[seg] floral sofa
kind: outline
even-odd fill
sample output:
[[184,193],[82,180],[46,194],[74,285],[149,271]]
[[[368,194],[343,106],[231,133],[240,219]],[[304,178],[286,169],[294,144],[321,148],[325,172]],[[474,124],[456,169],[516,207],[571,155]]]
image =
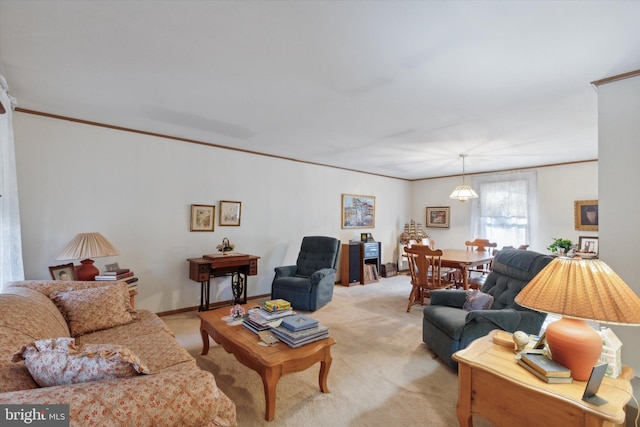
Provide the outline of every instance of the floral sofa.
[[146,310],[134,310],[130,307],[127,286],[102,282],[60,281],[22,281],[6,284],[0,296],[0,404],[70,404],[70,425],[112,426],[116,425],[161,426],[236,426],[236,405],[218,388],[212,374],[198,368],[193,357],[177,343],[172,333],[158,316]]

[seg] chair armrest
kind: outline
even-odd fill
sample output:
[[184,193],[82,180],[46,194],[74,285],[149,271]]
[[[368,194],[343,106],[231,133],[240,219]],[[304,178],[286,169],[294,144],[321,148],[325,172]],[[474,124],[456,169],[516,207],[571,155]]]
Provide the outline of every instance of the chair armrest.
[[333,285],[334,278],[335,280],[336,270],[331,268],[325,268],[315,272],[310,276],[310,280],[313,285],[317,284],[328,279],[330,279]]
[[510,332],[514,332],[520,321],[521,315],[517,310],[511,309],[502,309],[500,310],[473,310],[468,313],[465,320],[465,324],[468,324],[472,322],[489,322],[501,329]]
[[295,265],[288,265],[290,266],[285,266],[275,267],[275,277],[273,278],[285,277],[294,276],[297,270],[297,266]]
[[447,306],[455,308],[462,308],[466,300],[466,291],[454,289],[455,290],[434,290],[430,291],[430,305],[438,305]]

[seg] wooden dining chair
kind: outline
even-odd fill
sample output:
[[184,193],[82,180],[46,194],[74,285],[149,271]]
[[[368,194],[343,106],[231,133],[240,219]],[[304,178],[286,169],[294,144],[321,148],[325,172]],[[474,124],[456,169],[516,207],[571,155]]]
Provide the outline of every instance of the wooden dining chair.
[[[491,270],[491,263],[480,265],[476,267],[468,269],[468,284],[470,289],[480,289],[484,283],[486,276]],[[476,238],[474,241],[465,241],[466,250],[482,252],[493,252],[494,256],[497,247],[497,243],[491,242],[487,239]]]
[[407,312],[409,312],[412,306],[417,303],[424,305],[426,299],[430,297],[430,291],[437,289],[446,289],[456,286],[455,280],[450,280],[455,269],[442,267],[441,258],[443,254],[442,250],[432,248],[426,245],[414,245],[410,247],[406,246],[404,250],[407,256],[411,278],[412,289],[409,298],[409,302]]

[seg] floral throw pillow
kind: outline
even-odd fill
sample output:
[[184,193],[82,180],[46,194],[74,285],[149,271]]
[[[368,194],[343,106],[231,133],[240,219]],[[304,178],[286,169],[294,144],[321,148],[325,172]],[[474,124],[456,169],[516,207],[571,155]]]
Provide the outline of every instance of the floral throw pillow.
[[55,291],[51,293],[50,297],[60,310],[68,324],[71,336],[76,337],[84,334],[126,324],[136,320],[135,312],[130,308],[128,288],[126,282],[99,287],[66,291]]
[[33,379],[39,386],[44,387],[111,379],[134,376],[140,374],[149,374],[150,372],[146,365],[132,352],[124,346],[112,344],[88,344],[79,348],[75,347],[75,338],[64,338],[39,340],[25,346],[11,358],[13,362],[18,362],[23,360]]
[[477,310],[485,310],[490,309],[492,305],[494,300],[494,296],[482,292],[478,290],[469,290],[466,294],[466,300],[463,306],[463,309],[468,311]]

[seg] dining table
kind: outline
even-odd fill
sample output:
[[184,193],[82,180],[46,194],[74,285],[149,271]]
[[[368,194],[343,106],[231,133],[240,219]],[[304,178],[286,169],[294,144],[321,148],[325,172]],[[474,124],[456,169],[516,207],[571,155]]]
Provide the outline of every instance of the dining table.
[[469,287],[468,280],[468,272],[469,268],[481,265],[489,264],[493,259],[493,254],[489,252],[464,249],[442,249],[443,253],[441,257],[441,263],[443,267],[455,268],[461,270],[463,285],[463,287],[466,291]]

